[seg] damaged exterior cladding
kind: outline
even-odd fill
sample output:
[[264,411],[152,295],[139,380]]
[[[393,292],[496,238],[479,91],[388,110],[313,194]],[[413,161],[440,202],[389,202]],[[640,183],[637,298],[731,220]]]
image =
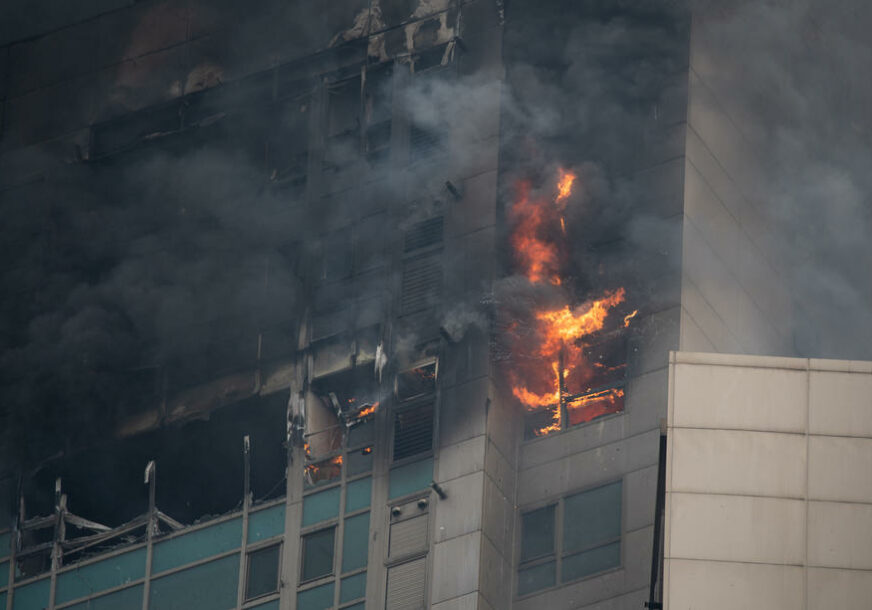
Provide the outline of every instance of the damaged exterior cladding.
[[[668,31],[674,54],[641,125],[630,175],[651,226],[664,227],[640,251],[657,291],[627,281],[625,301],[605,312],[599,326],[556,351],[577,350],[594,370],[581,389],[565,390],[563,366],[557,366],[558,399],[543,409],[524,409],[506,383],[501,291],[515,289],[506,245],[519,156],[527,155],[517,123],[531,120],[508,96],[530,70],[558,68],[522,64],[513,45],[540,6],[489,0],[353,0],[287,3],[153,2],[105,1],[100,11],[42,25],[0,48],[3,104],[0,185],[23,196],[80,165],[112,177],[155,165],[152,154],[169,158],[156,175],[218,150],[232,155],[223,171],[240,170],[260,198],[241,215],[220,208],[243,233],[257,217],[253,248],[270,239],[270,249],[245,269],[252,316],[205,315],[194,327],[205,336],[163,358],[159,349],[130,376],[138,396],[111,418],[111,445],[135,463],[135,478],[90,504],[102,517],[72,512],[88,503],[76,489],[101,489],[84,474],[103,465],[98,443],[77,449],[88,467],[42,465],[43,504],[29,498],[39,477],[6,476],[0,487],[9,523],[0,523],[0,610],[419,609],[637,608],[660,599],[658,479],[670,376],[670,349],[778,353],[786,345],[779,309],[761,311],[754,302],[782,303],[779,281],[748,282],[746,270],[767,259],[764,230],[749,257],[725,269],[706,212],[728,200],[703,193],[696,179],[735,169],[705,156],[739,147],[705,101],[715,92],[688,69],[695,52],[686,14]],[[666,534],[667,590],[677,584],[674,525]],[[623,40],[596,47],[606,63],[634,55]],[[172,209],[171,226],[200,228],[197,209]],[[162,261],[149,236],[136,235],[129,251]],[[230,267],[241,254],[224,240],[207,252]],[[604,396],[621,398],[589,418],[575,406]],[[574,294],[566,311],[593,312],[590,294]],[[732,298],[718,299],[709,277],[717,266]],[[599,23],[597,3],[580,2],[578,20]],[[590,245],[591,255],[607,261],[610,243]],[[88,55],[80,62],[53,63],[68,52]],[[239,289],[207,300],[232,302]],[[551,162],[528,173],[554,174]],[[209,192],[217,210],[226,193]],[[220,185],[214,171],[197,180]],[[563,48],[565,35],[544,43]],[[69,100],[55,113],[58,95]]]

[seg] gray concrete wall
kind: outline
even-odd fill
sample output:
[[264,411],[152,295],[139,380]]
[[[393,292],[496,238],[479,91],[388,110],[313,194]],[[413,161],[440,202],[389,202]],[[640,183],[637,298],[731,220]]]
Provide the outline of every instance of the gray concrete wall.
[[872,492],[869,475],[872,464],[872,363],[865,362],[724,355],[678,352],[671,354],[666,499],[664,608],[679,609],[762,608],[867,609],[872,591]]
[[684,182],[683,255],[681,301],[681,350],[788,355],[794,354],[791,332],[791,304],[771,240],[777,229],[760,210],[761,202],[754,199],[755,185],[767,179],[756,160],[760,147],[745,135],[748,127],[742,119],[744,109],[734,104],[735,98],[722,80],[713,77],[736,61],[719,35],[718,18],[702,19],[697,15],[692,25]]

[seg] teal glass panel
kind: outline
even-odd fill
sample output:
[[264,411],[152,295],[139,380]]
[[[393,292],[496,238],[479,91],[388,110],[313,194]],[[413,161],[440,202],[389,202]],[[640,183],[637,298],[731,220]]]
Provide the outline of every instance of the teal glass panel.
[[620,543],[616,542],[607,545],[563,558],[561,579],[566,582],[600,572],[620,565]]
[[155,545],[152,568],[155,574],[196,561],[239,548],[241,543],[242,533],[242,518],[236,518],[219,524],[193,531],[161,542]]
[[345,578],[341,579],[340,599],[340,603],[344,603],[356,600],[365,596],[366,586],[366,572]]
[[372,481],[370,476],[363,479],[356,480],[347,484],[346,491],[346,505],[345,512],[349,513],[360,509],[369,507],[371,500],[371,493]]
[[277,599],[255,606],[251,607],[251,610],[279,610],[279,600]]
[[65,608],[65,610],[141,610],[142,606],[143,586],[139,585],[133,587],[114,592],[100,597],[90,599],[86,601]]
[[48,606],[50,589],[50,579],[44,579],[20,587],[16,586],[13,593],[13,610],[43,610]]
[[344,524],[342,569],[343,573],[361,568],[367,565],[369,532],[369,512],[346,519]]
[[11,555],[11,543],[12,537],[11,532],[7,532],[0,535],[0,559],[5,558]]
[[324,491],[308,495],[304,497],[303,503],[302,526],[311,525],[318,522],[337,517],[339,513],[340,487],[335,487]]
[[361,602],[361,603],[350,606],[343,609],[344,610],[364,610],[365,608],[365,602]]
[[518,595],[523,596],[533,592],[553,586],[556,578],[556,563],[552,561],[547,563],[524,569],[520,569],[518,573]]
[[[4,588],[8,584],[9,568],[9,562],[0,562],[0,588]],[[1,605],[0,610],[5,610]]]
[[621,500],[622,486],[620,481],[567,497],[564,504],[563,552],[580,551],[621,536]]
[[433,465],[433,459],[429,458],[418,462],[414,462],[394,469],[390,471],[389,496],[391,499],[415,492],[427,488],[432,483]]
[[297,610],[325,610],[333,607],[334,589],[334,582],[330,583],[299,592],[297,596]]
[[5,609],[6,607],[7,597],[7,593],[5,592],[0,592],[0,608]]
[[56,603],[60,604],[76,599],[90,596],[144,577],[145,573],[146,549],[141,548],[130,552],[115,556],[99,562],[86,565],[59,574],[57,580]]
[[372,471],[373,458],[374,454],[371,446],[367,448],[351,450],[347,452],[347,472],[348,476],[352,476]]
[[236,607],[239,561],[239,555],[232,555],[224,558],[165,576],[152,581],[151,586],[149,604],[150,610],[229,610]]
[[248,544],[262,540],[284,534],[285,504],[280,504],[273,507],[249,514]]

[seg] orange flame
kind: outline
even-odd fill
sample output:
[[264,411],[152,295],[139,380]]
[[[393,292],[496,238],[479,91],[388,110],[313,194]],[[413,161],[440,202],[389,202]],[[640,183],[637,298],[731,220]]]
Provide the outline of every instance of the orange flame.
[[638,314],[638,310],[634,310],[634,311],[624,317],[624,326],[625,328],[629,327],[631,320]]
[[359,411],[357,415],[357,419],[361,419],[370,415],[374,414],[378,408],[380,403],[378,401],[374,403],[363,408]]
[[[534,336],[519,340],[512,351],[519,355],[510,372],[512,393],[529,412],[552,408],[552,421],[533,431],[536,436],[546,435],[562,427],[560,403],[565,402],[570,424],[585,421],[602,414],[619,410],[623,400],[623,389],[615,388],[577,397],[589,390],[599,363],[588,363],[584,357],[585,338],[603,328],[611,310],[626,300],[626,290],[620,287],[576,307],[545,308],[533,312]],[[511,218],[514,228],[510,237],[519,271],[532,283],[548,282],[558,287],[563,284],[559,269],[565,257],[566,224],[562,213],[573,190],[578,175],[570,171],[559,169],[554,204],[532,197],[530,183],[522,182],[518,189],[518,198],[511,210]],[[624,317],[625,328],[637,312]],[[518,327],[514,321],[509,324],[510,333]],[[566,393],[577,396],[568,399]]]

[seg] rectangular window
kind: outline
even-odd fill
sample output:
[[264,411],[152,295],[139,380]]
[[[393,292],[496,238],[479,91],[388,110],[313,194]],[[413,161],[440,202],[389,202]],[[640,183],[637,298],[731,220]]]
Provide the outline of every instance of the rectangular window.
[[274,545],[266,548],[248,553],[245,595],[246,600],[258,597],[278,591],[279,577],[280,545]]
[[335,528],[331,527],[302,537],[302,558],[301,581],[305,582],[333,574],[335,532]]
[[568,496],[551,505],[521,513],[520,561],[518,569],[518,596],[524,596],[554,586],[559,582],[566,583],[620,566],[621,557],[622,495],[622,481],[611,483]]

